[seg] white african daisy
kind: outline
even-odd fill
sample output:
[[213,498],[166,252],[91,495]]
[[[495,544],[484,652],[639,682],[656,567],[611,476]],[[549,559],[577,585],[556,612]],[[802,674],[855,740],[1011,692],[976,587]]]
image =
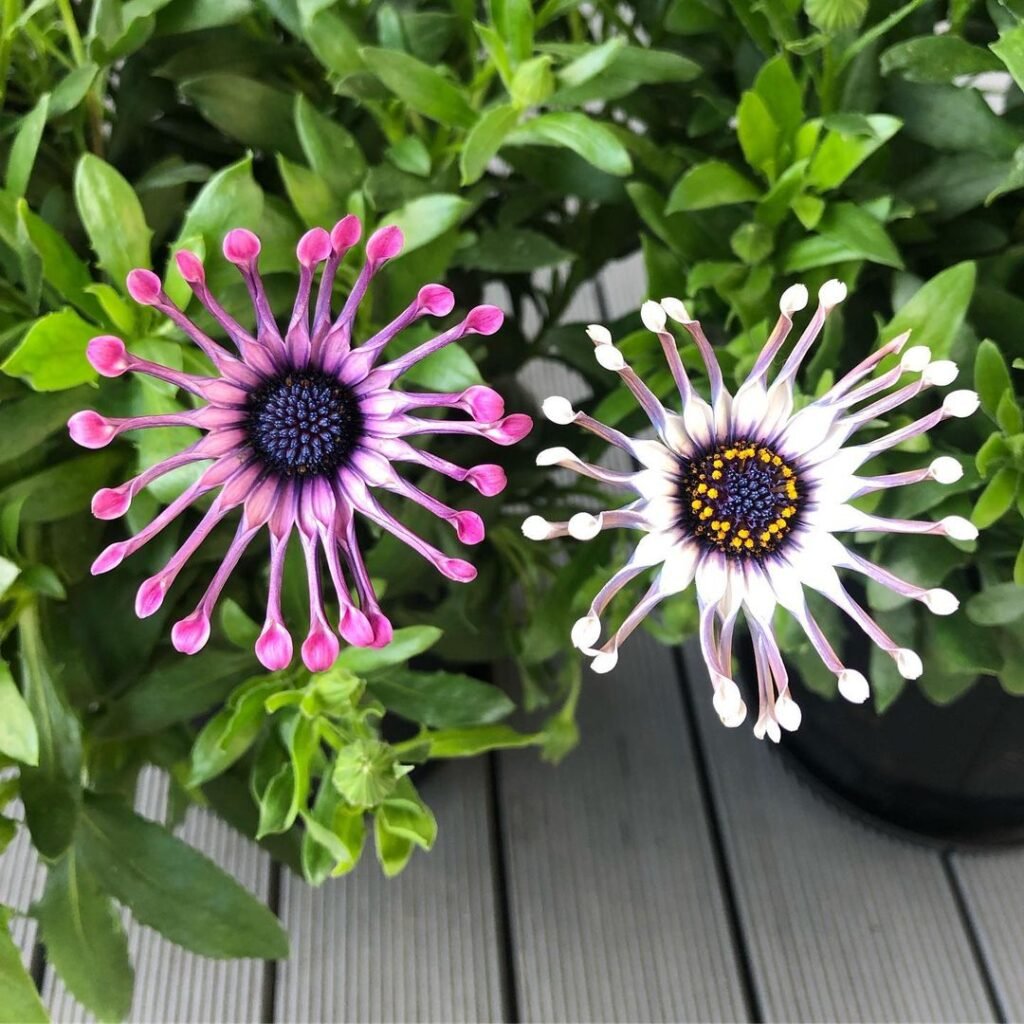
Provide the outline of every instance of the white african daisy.
[[[754,643],[760,702],[754,734],[778,741],[781,729],[795,730],[801,720],[771,623],[779,604],[796,618],[847,699],[862,703],[870,693],[864,675],[844,665],[808,608],[803,588],[810,587],[836,604],[893,660],[904,678],[917,678],[923,669],[917,653],[896,643],[849,593],[836,570],[856,571],[944,616],[956,610],[959,602],[950,592],[907,583],[844,545],[835,535],[844,532],[939,534],[965,541],[978,531],[964,518],[950,515],[938,522],[889,519],[863,512],[849,502],[871,492],[928,480],[951,484],[963,474],[958,461],[940,456],[923,469],[872,477],[856,475],[868,460],[952,417],[968,417],[978,407],[978,395],[965,389],[948,393],[939,409],[905,426],[859,444],[846,444],[858,430],[895,410],[930,386],[951,384],[958,370],[949,360],[933,360],[927,346],[904,348],[908,333],[894,339],[870,355],[817,400],[794,413],[793,384],[799,368],[833,308],[845,298],[846,286],[833,279],[820,288],[818,309],[771,384],[766,382],[767,371],[791,332],[793,315],[807,306],[807,288],[797,284],[782,295],[778,323],[735,396],[728,392],[710,342],[677,298],[643,304],[642,323],[659,338],[681,398],[682,413],[670,412],[626,363],[606,327],[588,327],[599,365],[619,374],[651,420],[659,440],[634,439],[574,409],[564,397],[548,397],[542,409],[557,424],[575,423],[628,453],[641,468],[627,473],[588,464],[561,446],[540,452],[537,464],[561,466],[636,495],[623,507],[593,515],[582,511],[563,524],[532,516],[523,523],[524,535],[538,541],[567,535],[586,541],[606,529],[623,527],[643,533],[630,558],[596,594],[588,613],[572,627],[572,643],[593,658],[592,669],[605,673],[616,664],[620,645],[661,600],[696,584],[701,648],[714,686],[714,706],[725,725],[736,726],[747,713],[732,671],[732,637],[742,608]],[[622,586],[656,566],[655,580],[618,630],[602,644],[600,617]],[[711,404],[693,390],[665,318],[680,322],[698,347],[710,382]],[[871,374],[885,357],[902,352],[899,364],[875,377]],[[914,381],[896,387],[907,373]]]

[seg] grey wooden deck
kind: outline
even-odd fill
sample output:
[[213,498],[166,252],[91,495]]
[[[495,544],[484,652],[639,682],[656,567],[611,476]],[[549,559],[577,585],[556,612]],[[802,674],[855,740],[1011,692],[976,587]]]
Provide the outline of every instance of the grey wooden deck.
[[[288,963],[213,963],[184,953],[134,924],[129,935],[138,976],[133,1021],[259,1022],[469,1020],[474,1021],[707,1020],[1024,1021],[1024,850],[985,853],[941,850],[896,839],[849,817],[808,789],[749,729],[724,730],[711,712],[707,677],[698,659],[668,650],[639,633],[609,676],[589,676],[579,712],[583,743],[558,769],[540,763],[530,750],[444,766],[422,788],[440,823],[440,839],[431,856],[418,855],[401,878],[385,882],[370,857],[352,876],[311,891],[213,818],[193,810],[185,826],[186,837],[273,905],[292,934],[292,955]],[[0,859],[0,900],[27,909],[42,876],[21,840]],[[16,935],[57,1021],[85,1019],[46,967],[31,921],[18,922]],[[643,292],[634,260],[612,270],[601,298],[609,316],[632,309]],[[139,806],[154,816],[165,799],[156,774],[144,777]],[[589,293],[572,313],[585,319],[597,295]]]

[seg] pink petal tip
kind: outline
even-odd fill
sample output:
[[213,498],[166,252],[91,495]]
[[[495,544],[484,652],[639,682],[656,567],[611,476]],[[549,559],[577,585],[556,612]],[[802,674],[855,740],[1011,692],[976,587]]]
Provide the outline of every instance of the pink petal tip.
[[296,253],[300,264],[308,267],[324,261],[331,254],[332,248],[331,237],[325,229],[317,227],[310,230],[303,235],[297,246]]
[[315,672],[325,671],[333,665],[338,655],[340,648],[339,642],[334,634],[322,626],[314,626],[301,647],[302,660],[308,669]]
[[122,541],[109,545],[93,562],[90,570],[92,575],[99,575],[107,572],[120,565],[127,553],[127,542]]
[[362,233],[362,223],[355,215],[349,214],[336,223],[330,234],[331,242],[334,252],[339,255],[345,252],[359,241]]
[[389,619],[381,613],[370,613],[368,617],[373,629],[373,634],[374,638],[371,646],[375,648],[382,648],[387,646],[393,638],[393,628]]
[[206,644],[210,635],[210,621],[208,616],[198,611],[174,624],[171,633],[172,644],[179,653],[190,655],[198,653]]
[[226,259],[235,264],[247,264],[256,259],[262,247],[259,238],[252,232],[243,228],[236,228],[228,232],[223,241],[223,252]]
[[445,286],[438,284],[428,284],[420,289],[417,298],[418,307],[433,316],[447,316],[455,306],[455,298],[453,292]]
[[73,415],[68,422],[68,427],[71,438],[78,444],[83,447],[94,449],[105,447],[116,435],[116,428],[103,416],[92,410],[84,410]]
[[485,529],[483,521],[477,513],[470,511],[460,511],[455,514],[453,521],[459,541],[473,546],[483,540],[485,535]]
[[291,636],[281,622],[267,622],[255,646],[256,655],[261,664],[270,671],[277,671],[285,668],[290,664],[293,654],[293,644]]
[[404,237],[400,229],[396,226],[389,226],[378,229],[369,239],[366,246],[366,255],[368,260],[375,261],[381,261],[391,259],[399,254],[404,244]]
[[162,290],[160,279],[156,274],[149,270],[143,269],[134,269],[127,274],[126,283],[127,289],[131,297],[138,303],[144,305],[153,305],[160,301]]
[[194,284],[203,282],[205,278],[205,269],[202,262],[196,254],[188,250],[180,250],[175,255],[176,264],[182,277],[187,283]]
[[466,480],[484,496],[493,496],[500,493],[507,486],[507,477],[502,467],[495,464],[482,464],[469,469]]
[[470,310],[465,322],[467,331],[485,335],[492,335],[501,328],[504,318],[504,313],[498,307],[490,305],[482,305]]
[[167,593],[167,584],[161,576],[155,576],[143,582],[140,586],[136,596],[135,606],[136,614],[139,618],[146,618],[151,616],[160,608]]
[[475,579],[477,575],[477,570],[472,564],[464,560],[455,558],[444,558],[439,560],[438,565],[439,570],[447,577],[458,582],[469,582]]
[[96,492],[91,503],[91,510],[94,517],[103,520],[109,520],[118,518],[125,514],[130,506],[132,498],[129,488],[124,487],[116,488],[103,488]]
[[480,385],[475,385],[467,389],[463,394],[463,399],[467,402],[470,413],[475,421],[482,423],[491,423],[501,418],[504,413],[504,400],[494,389]]
[[354,646],[364,647],[371,646],[374,640],[374,630],[366,616],[358,609],[350,605],[343,609],[339,626],[339,632],[345,641]]
[[107,377],[116,377],[121,375],[129,369],[129,362],[126,348],[122,339],[108,335],[95,337],[89,341],[86,351],[87,359],[100,375]]
[[502,445],[508,445],[515,444],[531,431],[533,424],[532,419],[526,414],[513,414],[506,417],[493,427],[485,430],[486,435],[493,441]]

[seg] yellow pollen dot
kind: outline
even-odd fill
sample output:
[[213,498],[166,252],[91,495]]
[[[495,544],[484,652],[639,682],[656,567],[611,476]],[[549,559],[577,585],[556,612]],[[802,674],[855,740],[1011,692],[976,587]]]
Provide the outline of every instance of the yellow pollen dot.
[[707,490],[707,497],[712,500],[717,498],[719,493],[716,488],[713,487]]
[[721,528],[724,532],[728,532],[731,528],[731,521],[723,521]]
[[787,466],[783,466],[781,471],[783,478],[789,478],[793,476],[793,470]]
[[720,459],[714,459],[712,465],[714,469],[721,469],[725,463]]
[[691,503],[691,509],[696,510],[701,509],[703,505],[702,501],[698,499],[694,499]]
[[741,529],[737,532],[739,537],[745,539],[750,536],[749,530],[745,529]]
[[736,548],[740,548],[743,542],[737,537],[734,537],[731,541],[732,547]]
[[764,531],[766,532],[761,533],[759,538],[762,543],[767,543],[771,540],[772,534],[768,531]]
[[778,533],[780,528],[777,522],[773,522],[768,528],[769,534],[773,534]]
[[727,460],[732,460],[736,458],[737,454],[737,450],[733,448],[734,449],[729,449],[723,454]]
[[[708,488],[706,484],[702,483],[697,486],[697,494],[704,494],[708,492]],[[708,496],[713,497],[716,495],[712,493]]]
[[720,521],[714,520],[711,524],[712,530],[719,531],[721,527]]
[[754,542],[751,538],[744,541],[744,546],[749,549],[752,549],[754,546]]
[[780,456],[776,455],[772,457],[772,464],[776,466],[782,466],[782,460]]
[[709,507],[705,507],[701,513],[701,519],[705,520],[709,518],[713,515],[713,510]]
[[721,480],[722,474],[720,471],[714,470],[711,475],[713,480]]

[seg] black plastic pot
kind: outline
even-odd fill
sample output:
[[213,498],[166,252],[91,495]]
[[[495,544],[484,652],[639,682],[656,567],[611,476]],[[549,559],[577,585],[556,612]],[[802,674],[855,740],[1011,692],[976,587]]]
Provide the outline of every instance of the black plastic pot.
[[840,699],[828,700],[808,690],[793,672],[793,687],[804,716],[799,730],[782,738],[783,753],[825,786],[856,807],[896,827],[935,840],[990,844],[1024,841],[1024,699],[1008,695],[994,678],[984,676],[963,696],[950,705],[936,706],[911,683],[885,713],[878,716],[870,703],[856,706]]

